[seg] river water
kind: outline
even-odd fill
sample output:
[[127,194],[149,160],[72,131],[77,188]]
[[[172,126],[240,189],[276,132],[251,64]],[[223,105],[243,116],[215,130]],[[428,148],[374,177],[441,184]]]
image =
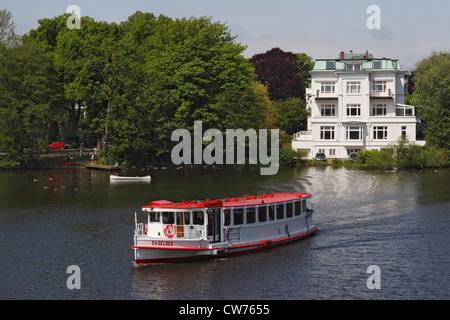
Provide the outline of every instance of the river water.
[[[152,175],[152,183],[109,183],[109,173],[76,168],[38,171],[0,171],[0,299],[147,299],[170,300],[281,300],[322,299],[450,299],[450,249],[449,245],[450,213],[450,169],[394,172],[325,167],[306,168],[282,168],[276,176],[261,176],[256,168],[157,170],[139,173]],[[314,212],[313,220],[319,231],[312,237],[272,250],[224,259],[175,264],[132,266],[133,250],[134,211],[154,200],[169,200],[173,201],[221,198],[272,192],[305,192],[314,195],[309,203]],[[71,264],[79,267],[81,289],[68,290],[67,281],[71,274],[66,271]],[[366,270],[373,265],[379,266],[380,289],[369,289],[366,282],[372,274]]]

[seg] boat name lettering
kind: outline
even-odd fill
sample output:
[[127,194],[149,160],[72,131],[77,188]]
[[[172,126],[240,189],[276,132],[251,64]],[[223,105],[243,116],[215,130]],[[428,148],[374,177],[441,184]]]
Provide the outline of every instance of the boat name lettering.
[[152,245],[157,246],[173,246],[173,241],[152,241]]

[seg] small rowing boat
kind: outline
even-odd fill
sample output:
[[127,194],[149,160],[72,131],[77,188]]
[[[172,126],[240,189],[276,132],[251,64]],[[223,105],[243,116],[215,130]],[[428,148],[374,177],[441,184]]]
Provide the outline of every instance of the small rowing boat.
[[110,175],[110,181],[144,181],[148,182],[151,181],[151,177],[150,175],[141,177],[137,176],[136,177],[126,176],[122,176]]
[[177,262],[198,259],[227,257],[252,252],[256,252],[292,242],[313,235],[318,228],[313,225],[312,218],[313,211],[307,208],[306,202],[311,196],[310,194],[296,193],[273,193],[235,198],[174,203],[166,200],[154,201],[141,208],[147,216],[140,223],[135,213],[134,251],[136,264]]

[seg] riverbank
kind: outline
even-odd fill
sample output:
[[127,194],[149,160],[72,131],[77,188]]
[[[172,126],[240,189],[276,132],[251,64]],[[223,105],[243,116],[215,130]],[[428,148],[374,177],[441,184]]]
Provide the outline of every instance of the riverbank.
[[[381,150],[369,150],[358,152],[356,161],[336,159],[338,158],[321,161],[301,159],[296,159],[288,164],[281,164],[280,167],[306,167],[329,166],[337,167],[341,166],[365,169],[384,169],[388,170],[409,169],[434,169],[450,167],[449,157],[440,149],[410,145],[399,144],[399,145]],[[85,148],[82,152],[78,149],[65,149],[63,150],[54,150],[41,154],[39,158],[30,165],[20,166],[0,166],[0,170],[27,170],[54,169],[70,167],[80,167],[85,168],[93,163],[89,156],[94,150]],[[202,164],[194,165],[184,165],[180,166],[170,163],[157,166],[128,166],[121,168],[127,170],[173,169],[180,170],[186,168],[222,168],[230,165],[206,165]],[[94,164],[101,165],[105,165],[97,154]],[[244,166],[261,167],[261,165],[254,165],[245,164],[241,165],[233,165],[233,167],[240,167]],[[107,169],[114,167],[106,165]]]

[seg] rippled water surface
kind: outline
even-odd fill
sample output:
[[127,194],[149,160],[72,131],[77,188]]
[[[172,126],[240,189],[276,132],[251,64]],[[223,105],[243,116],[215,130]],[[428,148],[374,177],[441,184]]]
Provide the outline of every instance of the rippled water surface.
[[[367,171],[327,167],[323,168],[288,168],[280,170],[276,176],[259,176],[259,170],[247,169],[163,170],[150,172],[153,179],[151,183],[109,183],[109,173],[77,169],[19,172],[0,171],[0,299],[278,299],[450,299],[450,251],[449,247],[450,207],[450,170],[398,171]],[[315,212],[313,219],[319,230],[314,236],[273,250],[231,258],[189,263],[154,265],[134,267],[132,246],[135,212],[150,201],[164,199],[173,201],[222,198],[271,192],[306,192],[314,195],[309,204]],[[81,290],[69,290],[66,285],[69,265],[78,265],[81,271]],[[378,265],[381,272],[381,290],[368,290],[366,283],[368,278],[367,267]]]

